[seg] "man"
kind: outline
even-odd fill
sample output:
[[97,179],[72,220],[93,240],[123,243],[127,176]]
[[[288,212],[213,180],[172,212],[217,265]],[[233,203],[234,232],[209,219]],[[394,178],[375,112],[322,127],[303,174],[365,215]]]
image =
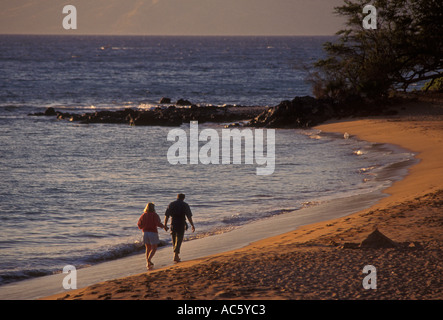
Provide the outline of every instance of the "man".
[[188,204],[184,200],[186,195],[179,193],[176,200],[170,203],[165,213],[165,220],[164,224],[166,228],[170,216],[171,218],[171,231],[173,246],[174,258],[172,259],[176,262],[180,262],[179,254],[185,231],[187,229],[186,218],[187,218],[192,228],[192,232],[196,231],[194,225],[192,218],[192,213]]

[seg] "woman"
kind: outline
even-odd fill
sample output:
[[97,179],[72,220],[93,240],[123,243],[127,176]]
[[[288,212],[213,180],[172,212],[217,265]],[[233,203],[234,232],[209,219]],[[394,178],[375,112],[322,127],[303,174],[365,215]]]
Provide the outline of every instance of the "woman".
[[148,270],[152,269],[154,264],[152,263],[152,259],[156,252],[158,244],[159,244],[158,227],[168,230],[169,229],[162,224],[158,215],[155,211],[155,207],[154,203],[148,203],[145,208],[144,213],[140,217],[138,221],[138,225],[139,229],[143,230],[143,238],[146,249],[146,256],[147,264],[146,266]]

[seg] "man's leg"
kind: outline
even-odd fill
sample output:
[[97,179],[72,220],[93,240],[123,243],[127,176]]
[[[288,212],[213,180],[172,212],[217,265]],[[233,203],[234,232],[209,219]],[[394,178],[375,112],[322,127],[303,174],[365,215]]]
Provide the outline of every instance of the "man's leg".
[[184,232],[173,232],[173,241],[174,257],[174,261],[178,262],[180,259],[179,257],[181,245],[184,237]]
[[176,232],[171,232],[172,241],[173,247],[173,252],[175,252],[176,248],[177,239],[177,235]]

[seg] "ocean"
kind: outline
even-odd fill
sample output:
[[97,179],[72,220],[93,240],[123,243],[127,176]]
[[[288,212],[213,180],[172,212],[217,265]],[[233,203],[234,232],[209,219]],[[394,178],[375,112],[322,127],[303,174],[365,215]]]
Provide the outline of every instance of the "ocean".
[[[193,213],[196,233],[186,232],[187,241],[230,231],[252,222],[288,212],[295,215],[303,208],[335,199],[382,190],[406,172],[387,170],[414,158],[413,154],[387,145],[371,143],[315,130],[277,129],[275,133],[275,171],[270,175],[256,175],[257,164],[171,164],[166,157],[172,143],[166,139],[172,127],[111,124],[84,124],[47,117],[31,117],[29,113],[42,112],[48,107],[75,113],[128,108],[141,109],[156,107],[161,98],[186,99],[200,106],[219,105],[273,106],[284,100],[311,94],[311,87],[306,80],[311,64],[323,56],[322,44],[333,37],[158,37],[126,36],[46,36],[0,35],[0,285],[59,272],[68,264],[81,268],[143,252],[142,233],[137,227],[137,221],[147,202],[154,202],[161,219],[168,204],[176,198],[177,193],[184,193]],[[208,128],[221,132],[224,124],[206,123],[198,125],[201,130]],[[159,231],[164,246],[172,245],[167,232]],[[182,124],[181,128],[188,132],[190,124]]]

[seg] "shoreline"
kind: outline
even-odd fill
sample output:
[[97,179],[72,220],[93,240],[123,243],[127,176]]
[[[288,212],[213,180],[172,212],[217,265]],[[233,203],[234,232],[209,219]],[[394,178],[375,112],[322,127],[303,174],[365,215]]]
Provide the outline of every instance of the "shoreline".
[[[275,237],[303,226],[326,221],[358,211],[363,207],[369,207],[385,195],[379,190],[354,195],[350,195],[295,210],[290,212],[254,221],[248,224],[235,228],[231,231],[183,242],[182,264],[174,265],[170,246],[159,247],[154,260],[155,268],[150,274],[165,269],[183,266],[187,264],[204,260],[208,258],[236,250],[241,250],[258,241],[262,241],[267,238]],[[81,290],[94,285],[98,282],[109,281],[145,273],[145,253],[141,253],[101,263],[84,268],[77,269],[77,285]],[[63,289],[61,284],[66,274],[59,273],[51,275],[24,280],[7,284],[0,287],[0,299],[16,299],[23,300],[44,299],[48,296],[56,296],[70,292]],[[331,205],[335,210],[330,210]]]
[[[165,266],[150,272],[136,273],[73,290],[42,298],[48,299],[236,299],[420,299],[423,295],[418,294],[406,295],[398,290],[386,293],[380,289],[367,291],[361,288],[361,265],[352,277],[356,282],[338,275],[344,282],[334,288],[327,287],[334,269],[333,264],[344,260],[344,264],[362,260],[368,252],[363,250],[342,250],[339,245],[345,242],[359,242],[378,225],[381,232],[397,242],[428,249],[434,254],[441,252],[441,242],[440,229],[430,226],[424,232],[418,228],[399,228],[394,224],[417,219],[413,214],[410,218],[407,212],[421,210],[421,203],[439,203],[443,197],[443,180],[438,171],[442,171],[442,167],[434,156],[443,152],[442,119],[433,116],[413,118],[403,115],[370,119],[356,119],[328,123],[315,128],[323,131],[348,133],[366,141],[393,144],[415,152],[420,162],[409,169],[409,174],[384,191],[385,196],[362,210],[356,209],[353,214],[345,213],[342,217],[301,224],[284,233],[278,232],[273,236],[253,242],[248,245],[237,247],[231,245],[221,248],[221,252],[196,258],[182,256],[188,261],[172,266]],[[412,255],[427,254],[422,250],[383,250],[369,253],[378,260],[377,254],[392,260],[397,253],[404,260]],[[433,273],[437,287],[430,292],[431,298],[442,298],[441,277]],[[333,201],[326,206],[325,211],[338,210]],[[385,214],[391,210],[397,213],[398,217]],[[142,253],[138,259],[142,268],[144,257]],[[57,281],[60,286],[64,274],[60,274]],[[195,275],[199,280],[197,284],[190,281]],[[430,134],[433,141],[422,140]],[[319,283],[325,282],[326,289],[319,287]],[[316,272],[306,266],[317,267]],[[339,270],[344,271],[345,266],[341,264]],[[288,262],[294,263],[288,270]],[[349,283],[355,288],[349,291]],[[387,127],[392,134],[387,136]],[[315,211],[319,207],[307,208]],[[333,263],[324,265],[326,260]],[[395,269],[391,262],[391,272]],[[256,274],[261,278],[254,280]],[[145,286],[149,280],[150,288]],[[266,263],[274,268],[265,267]],[[171,286],[178,289],[171,290]]]
[[[216,233],[208,237],[196,238],[185,242],[184,246],[186,250],[182,256],[186,261],[198,259],[245,247],[252,242],[258,241],[290,231],[304,225],[327,220],[358,211],[364,206],[368,207],[379,199],[385,196],[380,192],[384,189],[380,186],[376,189],[354,194],[342,194],[339,198],[310,203],[300,208],[277,215],[256,220],[222,233],[220,235]],[[78,287],[83,288],[100,281],[104,281],[144,272],[144,253],[139,253],[103,262],[86,267],[77,269],[78,277]],[[27,279],[6,284],[0,287],[0,300],[6,297],[16,299],[38,299],[46,296],[60,293],[65,291],[60,285],[65,275],[61,274],[54,274],[45,276]],[[156,259],[156,269],[174,266],[170,257],[170,246],[158,248]],[[383,168],[380,173],[393,179],[402,179],[405,174],[396,169]],[[391,145],[385,145],[384,148],[401,153],[408,152]],[[401,163],[401,167],[405,168],[409,167],[410,163]],[[334,134],[335,140],[343,138]],[[383,178],[384,184],[391,179]],[[334,206],[335,210],[329,210],[330,206]],[[128,269],[126,265],[135,266]],[[284,224],[284,228],[279,227]]]
[[[442,258],[442,241],[441,228],[443,221],[441,206],[443,202],[443,167],[441,160],[443,153],[443,120],[440,103],[436,114],[420,111],[418,115],[407,110],[396,116],[330,122],[316,127],[322,131],[348,133],[363,140],[397,145],[417,153],[416,157],[420,162],[411,167],[407,176],[383,191],[386,196],[368,208],[343,217],[301,226],[292,231],[252,243],[246,247],[182,263],[175,266],[96,284],[89,287],[44,298],[49,299],[300,299],[439,299],[443,298],[441,268]],[[402,248],[360,249],[342,249],[340,244],[362,241],[375,227],[398,244],[402,244]],[[362,269],[365,264],[377,265],[380,280],[377,290],[368,290],[361,287]],[[415,107],[420,108],[424,104],[419,102]],[[196,276],[199,281],[192,281]]]

